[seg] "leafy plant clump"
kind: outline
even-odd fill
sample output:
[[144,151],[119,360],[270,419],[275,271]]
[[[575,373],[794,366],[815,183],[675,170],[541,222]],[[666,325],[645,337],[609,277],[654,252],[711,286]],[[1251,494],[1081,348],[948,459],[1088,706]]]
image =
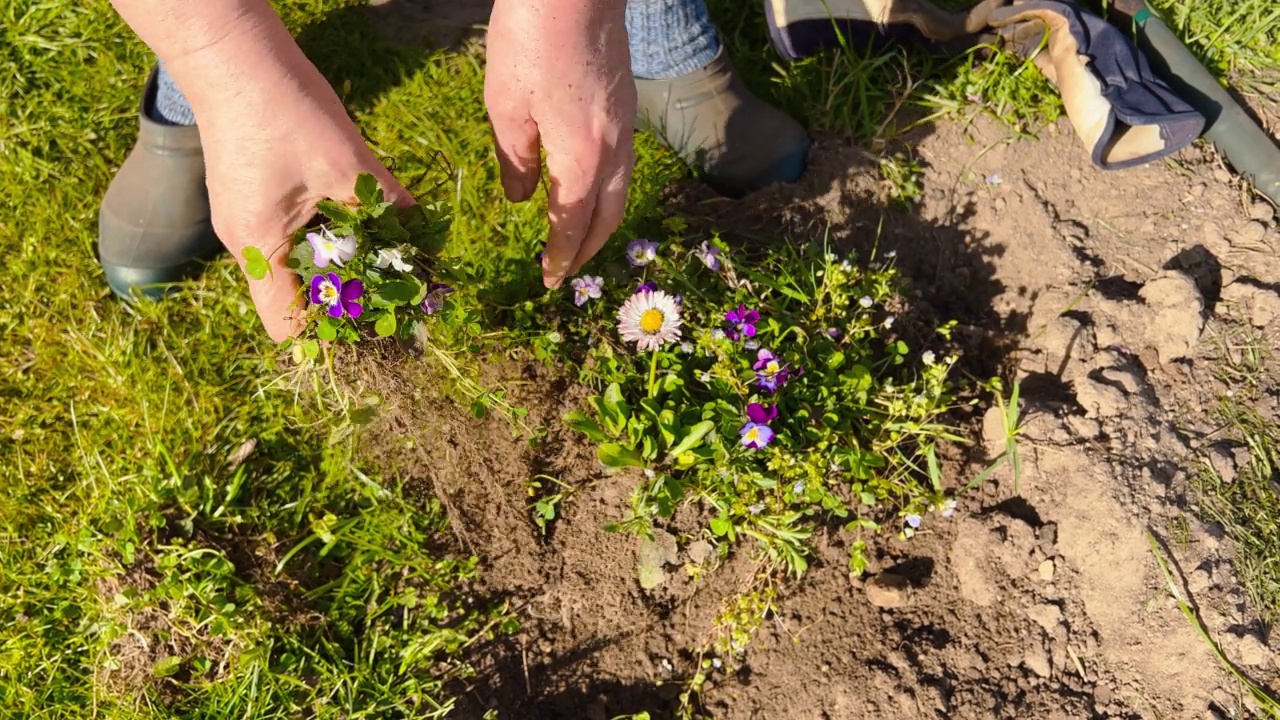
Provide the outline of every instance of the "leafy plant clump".
[[[328,221],[303,227],[290,239],[292,246],[284,265],[300,277],[305,307],[305,329],[299,339],[303,354],[310,359],[319,355],[319,340],[355,343],[370,335],[411,340],[422,336],[428,319],[449,309],[453,288],[446,282],[455,272],[440,256],[452,221],[446,203],[423,200],[404,208],[387,200],[373,175],[360,174],[355,186],[356,203],[321,201],[316,209]],[[249,246],[244,253],[246,274],[255,279],[262,279],[274,269],[261,249]]]
[[759,265],[736,267],[718,236],[697,244],[681,235],[684,225],[677,218],[666,223],[671,236],[663,243],[640,239],[627,246],[628,267],[605,277],[583,274],[568,285],[576,310],[566,309],[561,327],[550,335],[566,347],[585,346],[584,369],[603,391],[590,398],[588,411],[571,412],[566,421],[597,444],[599,460],[610,468],[641,468],[646,479],[633,495],[631,514],[616,527],[644,533],[684,503],[699,503],[711,518],[705,530],[725,554],[735,541],[750,537],[771,559],[799,577],[807,568],[808,540],[816,527],[835,522],[852,534],[850,568],[858,574],[867,569],[867,534],[888,531],[906,538],[928,527],[928,515],[950,516],[956,504],[943,485],[935,447],[941,439],[962,441],[939,420],[957,401],[957,388],[948,375],[957,357],[939,355],[953,324],[936,327],[937,348],[908,345],[894,314],[902,288],[891,252],[863,266],[817,247],[773,253]]

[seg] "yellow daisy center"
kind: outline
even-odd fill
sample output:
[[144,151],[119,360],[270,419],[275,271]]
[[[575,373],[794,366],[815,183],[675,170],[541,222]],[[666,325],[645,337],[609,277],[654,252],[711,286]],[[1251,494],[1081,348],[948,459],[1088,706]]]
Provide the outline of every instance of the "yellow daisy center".
[[639,322],[639,326],[642,331],[647,334],[656,334],[662,327],[665,320],[665,316],[663,312],[655,308],[651,308],[644,311],[640,317]]

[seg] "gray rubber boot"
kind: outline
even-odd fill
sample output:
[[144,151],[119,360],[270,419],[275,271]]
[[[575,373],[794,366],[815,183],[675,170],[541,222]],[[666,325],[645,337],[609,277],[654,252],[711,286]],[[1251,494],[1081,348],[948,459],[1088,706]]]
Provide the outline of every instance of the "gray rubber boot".
[[221,247],[212,229],[201,143],[197,127],[160,124],[148,117],[146,110],[155,94],[156,74],[153,69],[141,104],[138,140],[107,189],[100,208],[98,256],[111,289],[122,298],[133,298],[140,294],[157,299],[168,291],[166,285],[194,275],[202,261],[214,257]]
[[811,141],[803,127],[794,119],[752,94],[734,71],[722,47],[715,60],[698,71],[670,80],[635,79],[638,97],[637,127],[653,132],[666,145],[678,153],[686,162],[702,171],[708,184],[722,194],[737,197],[777,182],[793,182],[803,173]]

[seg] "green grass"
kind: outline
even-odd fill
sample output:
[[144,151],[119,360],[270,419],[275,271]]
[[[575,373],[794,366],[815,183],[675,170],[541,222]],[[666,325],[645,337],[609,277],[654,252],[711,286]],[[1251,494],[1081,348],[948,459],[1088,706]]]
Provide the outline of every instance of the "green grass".
[[[472,559],[452,555],[443,541],[444,515],[434,505],[401,501],[394,479],[355,464],[347,416],[302,403],[275,381],[279,371],[234,266],[225,258],[165,303],[127,306],[110,297],[94,259],[95,215],[99,199],[134,138],[137,92],[152,59],[104,2],[18,1],[0,6],[0,193],[9,200],[0,219],[0,337],[0,633],[0,715],[7,717],[432,717],[450,705],[448,680],[468,674],[460,650],[474,639],[509,627],[505,609],[459,598],[478,572]],[[469,288],[512,349],[538,334],[536,273],[530,259],[547,230],[541,201],[515,206],[502,199],[481,100],[482,66],[478,52],[432,55],[388,48],[374,37],[350,1],[308,0],[284,5],[285,17],[354,110],[376,146],[398,159],[401,178],[451,196],[455,218],[453,246],[473,277]],[[877,56],[853,47],[783,69],[766,45],[756,5],[721,0],[712,5],[750,84],[811,124],[866,141],[893,135],[932,113],[987,111],[1030,130],[1061,111],[1054,92],[1017,60],[939,62],[907,54]],[[1222,74],[1265,77],[1280,65],[1275,15],[1268,2],[1217,2],[1191,3],[1173,19]],[[659,216],[658,190],[686,171],[644,135],[624,239]],[[1250,498],[1237,514],[1242,530],[1271,529],[1263,499]],[[1271,572],[1275,545],[1259,545],[1257,566]],[[1226,33],[1210,32],[1211,20],[1232,18]]]
[[1266,418],[1235,398],[1224,397],[1219,400],[1216,417],[1225,429],[1225,438],[1246,449],[1248,462],[1236,468],[1235,478],[1224,479],[1207,459],[1192,474],[1200,495],[1200,511],[1207,519],[1220,523],[1235,546],[1234,564],[1249,595],[1253,607],[1267,625],[1275,625],[1280,619],[1280,496],[1275,483],[1280,476],[1280,429],[1275,418]]
[[1269,0],[1155,0],[1152,4],[1170,26],[1214,73],[1251,92],[1275,92],[1280,85],[1280,7]]

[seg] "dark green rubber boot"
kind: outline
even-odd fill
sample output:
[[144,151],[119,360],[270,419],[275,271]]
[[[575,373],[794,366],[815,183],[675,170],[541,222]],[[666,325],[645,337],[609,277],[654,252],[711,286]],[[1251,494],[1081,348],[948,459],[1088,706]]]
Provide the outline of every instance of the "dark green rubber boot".
[[111,289],[126,300],[142,295],[158,300],[168,291],[170,284],[193,276],[204,262],[215,256],[221,247],[212,229],[201,142],[197,127],[162,124],[149,118],[147,112],[156,91],[156,71],[151,73],[141,105],[139,134],[137,142],[109,186],[100,207],[98,256]]
[[738,76],[722,48],[716,59],[701,70],[670,80],[635,79],[638,99],[637,127],[652,132],[686,162],[702,171],[709,185],[724,196],[737,197],[777,182],[793,182],[803,174],[811,141],[803,127],[794,119],[752,94]]

